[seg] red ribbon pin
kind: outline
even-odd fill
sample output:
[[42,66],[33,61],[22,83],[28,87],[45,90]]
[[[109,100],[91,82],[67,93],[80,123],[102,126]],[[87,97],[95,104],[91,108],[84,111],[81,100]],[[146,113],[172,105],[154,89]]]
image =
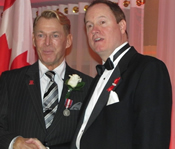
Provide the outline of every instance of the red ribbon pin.
[[113,90],[113,89],[118,83],[120,79],[120,77],[116,78],[118,79],[115,79],[111,86],[107,89],[108,92],[112,90]]
[[29,83],[29,85],[34,85],[34,81],[32,80],[30,80]]

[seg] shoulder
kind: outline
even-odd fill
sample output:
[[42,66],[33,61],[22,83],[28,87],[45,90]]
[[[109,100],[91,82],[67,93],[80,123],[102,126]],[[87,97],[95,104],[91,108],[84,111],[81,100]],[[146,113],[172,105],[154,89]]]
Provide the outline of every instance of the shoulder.
[[166,66],[164,62],[157,58],[152,56],[145,55],[139,54],[139,61],[138,61],[141,67],[142,66],[149,67],[153,67],[157,68],[158,67],[162,67],[166,68]]
[[[130,56],[129,64],[130,66],[133,65],[140,67],[152,65],[155,66],[159,65],[160,66],[166,67],[164,63],[164,62],[157,58],[152,56],[141,54],[137,52],[136,51],[134,47],[132,47],[130,51],[125,55],[129,55],[125,57],[129,58],[128,57]],[[126,58],[123,60],[126,61]],[[133,54],[130,54],[131,53]]]
[[5,71],[1,74],[1,78],[19,78],[25,75],[30,69],[34,70],[38,68],[38,63],[37,62],[31,65],[26,66],[19,68],[11,70]]
[[4,71],[1,76],[13,76],[18,75],[22,73],[26,72],[26,69],[27,71],[30,66],[26,66],[21,68],[10,70]]

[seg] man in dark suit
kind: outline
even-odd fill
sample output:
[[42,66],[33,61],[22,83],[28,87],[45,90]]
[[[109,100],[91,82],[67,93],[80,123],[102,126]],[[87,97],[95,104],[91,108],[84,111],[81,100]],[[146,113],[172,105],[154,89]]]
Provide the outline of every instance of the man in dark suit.
[[[70,22],[66,16],[59,12],[53,11],[46,11],[36,18],[34,23],[33,42],[37,52],[39,59],[35,64],[18,69],[2,73],[0,80],[0,149],[17,149],[26,148],[34,149],[38,148],[34,144],[26,143],[29,138],[36,138],[42,142],[43,144],[51,149],[55,148],[64,149],[68,149],[71,141],[75,132],[75,129],[77,125],[77,120],[82,102],[86,95],[91,82],[92,78],[80,72],[69,67],[65,61],[65,50],[70,47],[72,43],[72,36],[70,33]],[[49,90],[55,89],[54,101],[55,105],[53,109],[51,102],[47,102],[47,108],[45,108],[47,99],[44,99],[47,97],[52,99],[51,97],[45,96],[45,93],[47,86]],[[50,74],[54,74],[54,79],[50,80],[50,78],[45,74],[48,70]],[[54,83],[54,88],[50,89],[49,82]],[[66,82],[70,78],[73,82],[72,84],[70,81]],[[52,93],[48,90],[48,94],[52,95]],[[49,122],[45,122],[45,119],[49,119]],[[76,78],[73,81],[72,78]],[[50,124],[47,127],[46,124]]]
[[[98,75],[96,77],[94,81],[94,85],[91,89],[83,105],[81,114],[76,132],[70,149],[168,149],[170,140],[170,125],[172,100],[171,85],[167,69],[163,62],[155,58],[139,54],[134,48],[129,46],[127,39],[126,24],[125,15],[117,4],[109,1],[99,0],[91,3],[85,15],[85,22],[88,40],[90,46],[101,58],[104,64],[103,66],[97,66]],[[38,145],[41,149],[43,148],[37,140],[29,140]]]

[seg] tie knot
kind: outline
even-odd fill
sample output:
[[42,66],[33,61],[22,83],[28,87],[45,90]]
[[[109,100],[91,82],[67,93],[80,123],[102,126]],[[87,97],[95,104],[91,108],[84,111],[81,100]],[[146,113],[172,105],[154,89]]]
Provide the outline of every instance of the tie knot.
[[112,70],[114,67],[113,63],[110,59],[109,57],[104,64],[105,65],[98,65],[96,66],[97,72],[99,75],[102,75],[105,69],[110,70]]
[[48,78],[53,82],[54,80],[55,72],[53,71],[48,71],[45,73]]
[[114,67],[113,63],[109,57],[104,64],[105,69],[110,70],[112,70]]

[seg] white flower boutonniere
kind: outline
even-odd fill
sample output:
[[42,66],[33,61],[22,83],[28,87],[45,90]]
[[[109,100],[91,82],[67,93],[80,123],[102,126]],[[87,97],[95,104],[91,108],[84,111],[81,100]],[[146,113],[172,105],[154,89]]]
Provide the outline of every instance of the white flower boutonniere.
[[72,74],[74,75],[69,75],[70,79],[66,80],[65,84],[68,86],[68,90],[66,94],[65,101],[65,105],[64,103],[65,107],[65,110],[63,111],[63,115],[67,117],[70,116],[70,112],[69,108],[72,106],[73,102],[73,100],[69,99],[71,91],[76,90],[80,90],[85,84],[85,82],[82,82],[82,78],[76,74]]
[[74,90],[80,90],[83,86],[84,88],[85,82],[82,82],[82,78],[79,78],[81,77],[76,74],[71,74],[73,75],[69,75],[70,79],[66,80],[65,84],[68,86],[68,91],[66,95],[66,99],[69,98],[70,94],[71,91]]

